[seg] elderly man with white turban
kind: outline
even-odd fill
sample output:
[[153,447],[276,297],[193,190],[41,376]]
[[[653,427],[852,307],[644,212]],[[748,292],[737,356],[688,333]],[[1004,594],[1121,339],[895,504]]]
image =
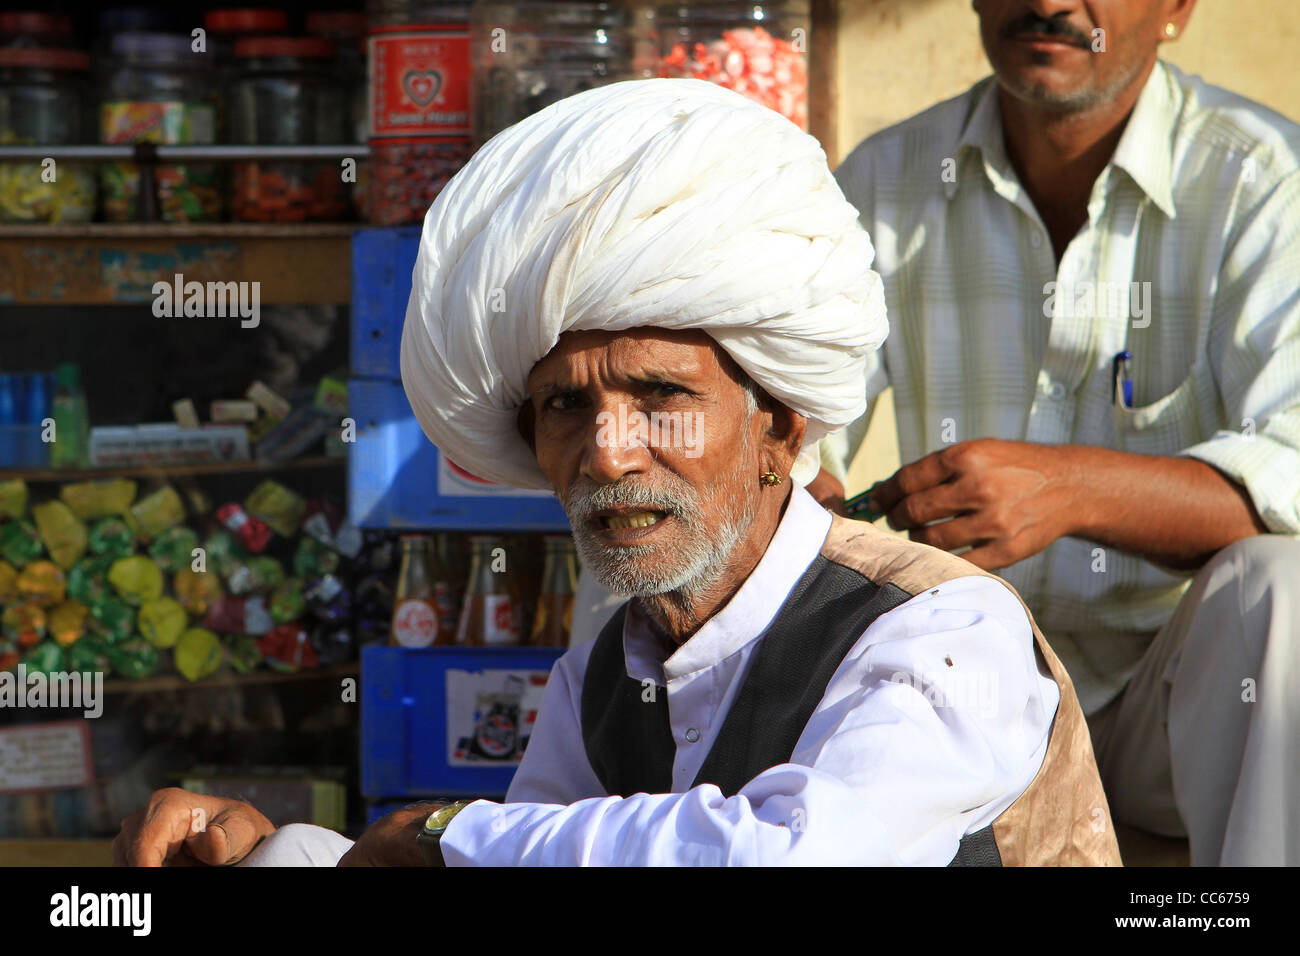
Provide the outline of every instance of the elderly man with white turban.
[[[630,598],[594,640],[567,652],[553,669],[529,746],[505,801],[412,806],[375,823],[355,842],[302,824],[275,830],[251,806],[172,790],[160,792],[117,841],[123,860],[348,864],[1115,864],[1119,858],[1083,717],[1068,678],[1011,587],[957,558],[827,513],[790,474],[800,450],[861,414],[863,362],[888,331],[870,241],[830,174],[818,143],[776,113],[703,81],[662,79],[614,84],[561,101],[498,135],[452,180],[426,215],[402,345],[403,383],[423,430],[449,459],[479,475],[525,488],[552,488],[565,506],[583,562],[605,587]],[[221,829],[187,830],[197,809]]]

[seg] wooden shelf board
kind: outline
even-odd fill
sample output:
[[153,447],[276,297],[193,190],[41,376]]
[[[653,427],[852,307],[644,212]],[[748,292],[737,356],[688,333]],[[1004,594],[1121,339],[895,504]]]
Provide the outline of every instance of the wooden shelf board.
[[197,681],[190,681],[179,675],[163,675],[140,680],[110,679],[104,682],[104,693],[153,693],[172,690],[228,689],[234,687],[242,687],[340,678],[359,675],[359,664],[355,662],[330,667],[287,673],[266,669],[260,669],[245,674],[227,673]]
[[255,223],[230,222],[226,223],[68,223],[52,224],[30,223],[0,223],[0,239],[26,238],[72,241],[90,239],[106,239],[273,238],[288,240],[330,237],[349,237],[357,229],[367,227],[364,223],[307,222],[303,223]]
[[313,456],[281,462],[265,462],[257,460],[237,461],[187,465],[148,465],[90,469],[17,469],[0,471],[0,480],[16,478],[31,482],[72,482],[127,477],[169,477],[261,472],[340,467],[346,467],[346,457]]

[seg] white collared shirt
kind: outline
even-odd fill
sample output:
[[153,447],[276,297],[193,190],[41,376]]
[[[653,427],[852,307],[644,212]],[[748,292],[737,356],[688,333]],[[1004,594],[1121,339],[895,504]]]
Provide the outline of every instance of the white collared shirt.
[[623,633],[628,676],[652,680],[667,697],[675,749],[672,793],[608,797],[587,760],[580,721],[582,682],[593,641],[569,650],[553,668],[535,728],[504,805],[479,800],[457,814],[441,840],[447,865],[577,865],[948,864],[964,834],[982,829],[1015,801],[1041,767],[1059,697],[1057,685],[1037,666],[1029,621],[1016,597],[1000,581],[984,576],[961,577],[919,595],[876,619],[846,655],[798,741],[790,762],[767,769],[729,799],[713,784],[691,786],[744,679],[755,648],[827,538],[831,517],[796,483],[785,513],[763,558],[728,603],[666,660],[646,616],[630,606]]

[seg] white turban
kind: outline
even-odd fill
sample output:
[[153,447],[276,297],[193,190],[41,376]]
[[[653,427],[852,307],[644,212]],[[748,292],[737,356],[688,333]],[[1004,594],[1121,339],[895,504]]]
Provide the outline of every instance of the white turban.
[[809,420],[804,455],[820,437],[858,418],[865,410],[865,357],[882,343],[888,332],[881,280],[870,268],[874,255],[870,239],[833,178],[819,142],[774,111],[707,81],[665,78],[614,83],[563,99],[498,134],[481,148],[441,192],[425,217],[401,345],[401,371],[406,394],[426,435],[452,462],[482,477],[526,489],[549,486],[515,424],[530,371],[567,330],[619,330],[645,326],[706,331],[769,394]]

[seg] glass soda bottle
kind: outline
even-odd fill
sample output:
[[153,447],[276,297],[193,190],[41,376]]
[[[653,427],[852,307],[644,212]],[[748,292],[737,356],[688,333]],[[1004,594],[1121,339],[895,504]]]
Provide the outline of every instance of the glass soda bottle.
[[401,539],[401,559],[390,638],[390,644],[407,647],[426,647],[436,644],[450,644],[450,637],[443,629],[437,599],[438,568],[431,538],[423,535],[403,535]]
[[574,597],[576,589],[576,564],[574,544],[568,535],[546,535],[545,540],[545,562],[530,641],[531,646],[550,647],[567,647],[571,628]]
[[510,578],[511,574],[500,536],[471,536],[470,572],[459,622],[456,643],[465,646],[506,646],[521,644],[519,626]]

